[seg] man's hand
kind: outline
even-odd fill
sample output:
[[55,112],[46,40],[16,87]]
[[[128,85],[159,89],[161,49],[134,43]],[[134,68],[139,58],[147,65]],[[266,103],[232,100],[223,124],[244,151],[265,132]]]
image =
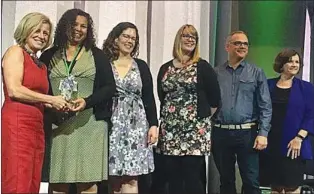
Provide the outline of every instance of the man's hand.
[[255,140],[253,148],[258,150],[262,150],[266,148],[267,146],[267,137],[262,136],[258,135]]

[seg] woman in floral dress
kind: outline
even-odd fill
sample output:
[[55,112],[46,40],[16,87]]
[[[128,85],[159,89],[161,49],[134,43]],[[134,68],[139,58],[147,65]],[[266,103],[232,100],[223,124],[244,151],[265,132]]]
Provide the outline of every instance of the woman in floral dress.
[[200,173],[204,156],[210,154],[211,142],[210,137],[211,123],[210,119],[212,114],[216,111],[220,101],[220,91],[216,75],[212,67],[204,60],[199,57],[199,47],[198,34],[195,28],[191,25],[184,25],[178,31],[174,42],[173,55],[174,59],[161,66],[158,76],[158,94],[161,104],[161,118],[161,122],[159,132],[159,140],[156,151],[162,158],[163,165],[157,167],[158,163],[156,165],[156,169],[167,172],[166,177],[158,177],[161,178],[168,178],[169,188],[169,193],[174,194],[178,193],[182,194],[184,190],[189,194],[196,193],[201,194],[205,193],[202,183]]
[[122,22],[113,28],[104,42],[103,50],[111,62],[117,88],[116,94],[113,99],[113,114],[111,119],[113,126],[109,138],[109,174],[113,191],[119,193],[138,193],[137,178],[139,175],[151,173],[154,169],[154,164],[152,146],[157,140],[157,117],[155,101],[153,93],[153,87],[151,74],[148,65],[142,60],[133,57],[137,57],[139,46],[139,39],[137,27],[133,24],[128,22]]

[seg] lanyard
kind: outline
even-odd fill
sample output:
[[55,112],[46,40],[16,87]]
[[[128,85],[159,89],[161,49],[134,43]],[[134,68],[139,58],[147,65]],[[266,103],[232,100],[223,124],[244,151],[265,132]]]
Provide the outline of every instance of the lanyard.
[[[70,63],[70,65],[68,65],[68,64],[65,58],[64,57],[63,60],[66,70],[67,76],[71,75],[70,74],[70,71],[74,63],[74,62],[76,59],[82,47],[80,46],[78,47],[77,47],[75,55],[73,59]],[[65,56],[66,58],[66,50],[65,52]]]

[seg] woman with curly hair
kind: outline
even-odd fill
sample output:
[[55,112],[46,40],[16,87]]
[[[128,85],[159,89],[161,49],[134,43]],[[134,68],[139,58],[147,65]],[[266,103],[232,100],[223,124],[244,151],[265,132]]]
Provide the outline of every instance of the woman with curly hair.
[[50,192],[56,191],[61,192],[69,192],[69,183],[76,183],[78,193],[83,192],[89,192],[96,193],[97,189],[96,182],[107,180],[108,136],[108,121],[110,121],[111,114],[110,110],[112,98],[115,91],[115,83],[110,63],[102,51],[95,46],[95,40],[93,32],[93,21],[89,14],[79,9],[71,9],[64,13],[58,23],[55,32],[53,47],[49,49],[42,54],[41,58],[48,66],[48,73],[51,86],[51,92],[55,95],[61,94],[72,104],[71,111],[66,114],[56,113],[52,114],[53,122],[57,127],[52,131],[52,138],[50,162]]
[[148,65],[142,60],[137,58],[139,46],[139,40],[138,29],[134,24],[127,22],[123,22],[115,26],[109,34],[103,45],[103,51],[110,60],[116,83],[117,90],[115,96],[113,97],[112,116],[111,120],[113,125],[109,138],[109,179],[114,193],[138,193],[138,188],[137,179],[139,175],[148,174],[154,170],[154,166],[152,146],[157,140],[157,128],[158,122],[155,101],[153,93],[153,88],[152,77]]

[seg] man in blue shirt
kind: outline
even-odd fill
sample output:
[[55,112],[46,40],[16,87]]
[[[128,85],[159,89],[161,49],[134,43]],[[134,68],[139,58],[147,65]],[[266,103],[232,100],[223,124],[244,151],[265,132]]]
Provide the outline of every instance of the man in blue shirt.
[[228,53],[228,61],[225,63],[215,68],[217,74],[221,92],[222,100],[220,109],[213,118],[212,145],[212,149],[214,160],[220,174],[220,180],[221,184],[220,189],[221,194],[236,194],[235,179],[235,162],[237,161],[242,179],[244,192],[246,194],[260,194],[259,183],[259,164],[258,151],[266,148],[267,144],[267,136],[270,129],[270,124],[272,111],[271,106],[271,101],[266,77],[263,70],[245,61],[248,51],[249,45],[247,35],[241,31],[237,31],[231,33],[227,38],[225,48]]

